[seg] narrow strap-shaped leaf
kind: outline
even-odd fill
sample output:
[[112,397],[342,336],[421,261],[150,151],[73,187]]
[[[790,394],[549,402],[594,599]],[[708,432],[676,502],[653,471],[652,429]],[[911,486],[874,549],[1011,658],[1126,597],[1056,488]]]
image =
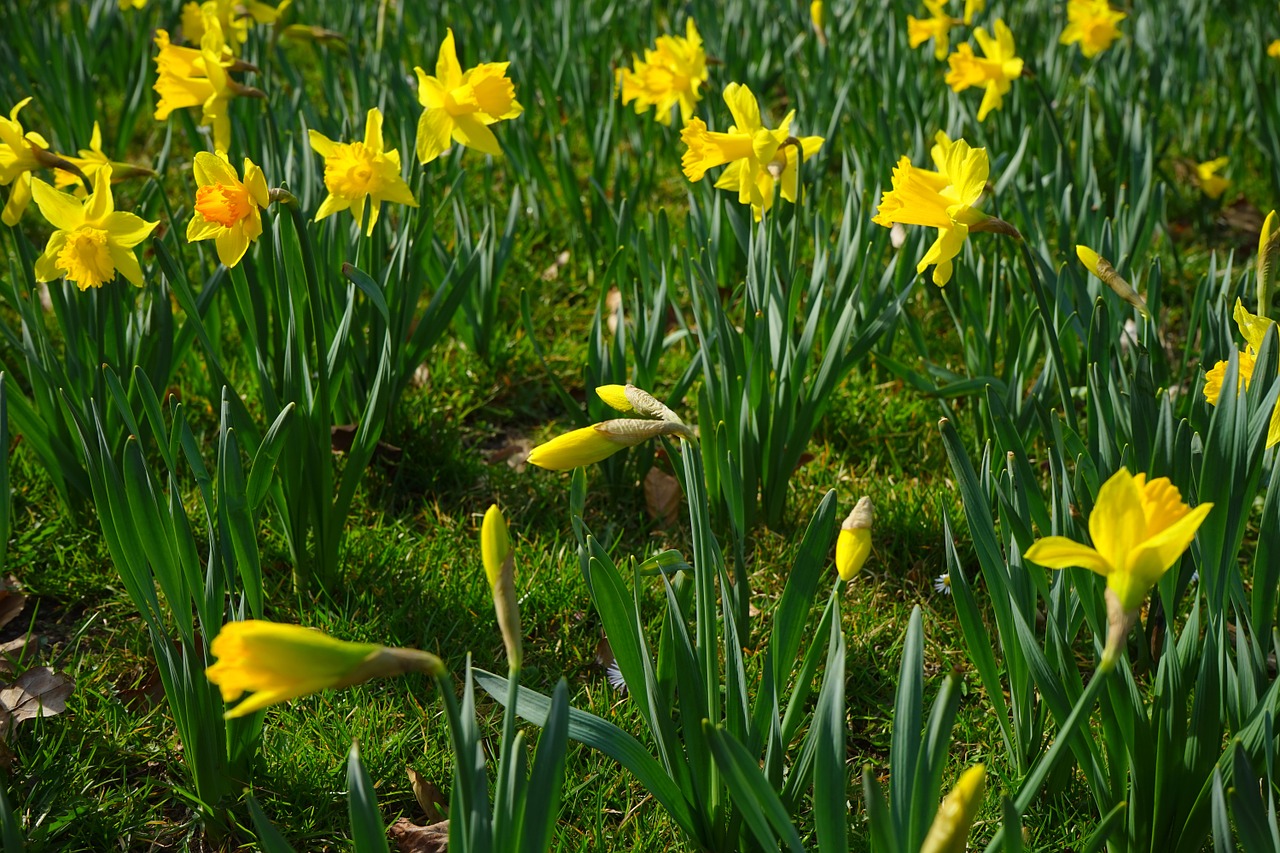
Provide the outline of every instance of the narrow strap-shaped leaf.
[[757,760],[723,728],[704,720],[702,725],[716,763],[721,769],[734,801],[749,829],[764,850],[778,850],[778,838],[792,853],[802,853],[803,849],[800,838],[783,803],[761,771]]
[[550,848],[559,809],[564,777],[570,713],[567,681],[561,677],[554,690],[549,714],[539,741],[531,775],[521,823],[520,853],[544,853]]
[[251,819],[258,836],[257,841],[263,853],[296,853],[284,837],[270,821],[255,798],[251,794],[247,799]]
[[351,823],[354,853],[389,853],[383,820],[376,798],[372,781],[361,763],[357,744],[353,743],[348,758],[348,771],[347,776],[349,813]]
[[815,753],[813,785],[813,810],[819,853],[845,853],[848,849],[848,828],[849,818],[847,805],[845,709],[844,701],[846,648],[837,598],[828,643],[828,654],[824,679],[815,710]]

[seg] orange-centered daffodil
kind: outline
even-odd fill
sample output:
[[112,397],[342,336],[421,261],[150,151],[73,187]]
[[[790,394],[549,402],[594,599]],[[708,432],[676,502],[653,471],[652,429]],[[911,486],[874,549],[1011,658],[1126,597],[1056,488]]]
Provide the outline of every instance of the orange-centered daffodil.
[[31,187],[34,200],[41,213],[56,229],[49,239],[44,252],[35,265],[36,280],[47,283],[63,276],[83,290],[102,285],[114,279],[117,270],[134,285],[143,286],[142,272],[132,248],[149,236],[158,223],[145,221],[131,213],[115,211],[111,188],[111,168],[107,165],[94,175],[94,192],[82,201],[67,193],[60,192],[40,179],[33,179]]
[[418,99],[424,109],[418,124],[416,150],[421,163],[428,163],[449,149],[453,141],[492,156],[502,156],[501,147],[488,125],[519,116],[524,109],[515,99],[514,84],[506,75],[509,62],[483,63],[463,73],[457,56],[453,34],[450,28],[438,54],[435,77],[430,76],[420,67],[414,67],[418,80]]
[[223,154],[200,152],[195,155],[193,170],[197,185],[196,197],[186,235],[188,242],[214,239],[219,260],[227,267],[234,267],[243,257],[250,243],[262,233],[261,211],[269,204],[268,188],[262,170],[248,159],[244,158],[244,177],[243,182]]
[[314,130],[309,131],[311,148],[325,159],[324,180],[329,193],[316,213],[316,222],[345,209],[351,209],[358,227],[363,224],[366,198],[371,208],[366,235],[371,235],[379,215],[381,203],[385,201],[417,207],[418,203],[401,175],[401,164],[398,149],[385,150],[382,130],[383,118],[379,109],[373,108],[367,112],[365,140],[346,143],[335,142]]
[[[1237,389],[1249,386],[1256,364],[1256,358],[1268,328],[1275,325],[1273,320],[1250,313],[1237,298],[1234,308],[1233,315],[1240,333],[1246,342],[1245,348],[1237,350],[1238,363]],[[1216,406],[1220,398],[1229,361],[1224,360],[1216,363],[1213,368],[1206,372],[1203,392],[1207,402]],[[1278,403],[1270,419],[1266,444],[1268,448],[1280,443],[1280,403]]]
[[725,133],[709,132],[703,119],[695,117],[682,129],[681,139],[689,147],[682,159],[683,172],[692,182],[701,180],[709,168],[729,164],[716,182],[714,187],[738,192],[740,204],[751,204],[754,217],[758,222],[773,203],[776,184],[780,182],[782,197],[794,203],[798,197],[798,165],[818,151],[825,139],[817,136],[792,137],[790,126],[796,111],[789,112],[775,130],[763,126],[757,99],[746,86],[731,82],[725,89],[723,95],[735,122]]

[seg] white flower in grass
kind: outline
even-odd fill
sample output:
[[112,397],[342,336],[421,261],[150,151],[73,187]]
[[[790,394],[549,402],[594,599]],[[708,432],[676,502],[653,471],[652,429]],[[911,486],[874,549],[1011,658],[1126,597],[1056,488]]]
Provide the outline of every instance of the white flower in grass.
[[948,595],[952,595],[951,584],[949,573],[943,573],[934,579],[933,587],[936,592]]

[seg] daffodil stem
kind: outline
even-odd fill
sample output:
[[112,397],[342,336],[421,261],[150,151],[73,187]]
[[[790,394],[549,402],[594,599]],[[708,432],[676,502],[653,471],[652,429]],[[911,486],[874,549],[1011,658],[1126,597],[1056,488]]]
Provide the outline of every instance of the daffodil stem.
[[1070,388],[1060,343],[1054,324],[1054,318],[1028,244],[1025,239],[1018,241],[1024,262],[1027,268],[1033,292],[1046,334],[1050,357],[1060,393],[1061,403],[1070,428],[1074,431],[1078,431],[1077,419],[1070,393]]

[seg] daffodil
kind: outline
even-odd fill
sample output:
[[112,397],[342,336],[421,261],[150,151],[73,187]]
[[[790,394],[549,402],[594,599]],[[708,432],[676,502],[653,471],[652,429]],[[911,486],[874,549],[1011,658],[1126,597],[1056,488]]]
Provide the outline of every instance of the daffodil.
[[1139,310],[1143,316],[1149,316],[1149,311],[1144,300],[1129,283],[1118,274],[1111,263],[1086,245],[1076,245],[1077,257],[1089,272],[1113,290],[1116,294]]
[[501,156],[502,150],[489,125],[519,116],[524,109],[515,99],[514,83],[506,76],[509,62],[483,63],[463,73],[457,56],[453,34],[450,28],[439,51],[435,77],[430,76],[420,67],[414,67],[418,80],[418,99],[424,109],[418,123],[416,151],[421,164],[430,162],[448,150],[453,141],[492,156]]
[[1079,42],[1083,55],[1087,58],[1091,58],[1112,45],[1122,34],[1116,25],[1128,15],[1111,8],[1107,0],[1068,0],[1067,12],[1068,24],[1061,35],[1059,43],[1067,45]]
[[[1270,319],[1249,313],[1240,300],[1236,299],[1233,315],[1240,333],[1246,343],[1245,349],[1237,350],[1238,362],[1237,389],[1249,386],[1256,364],[1256,358],[1268,329],[1276,324]],[[1203,392],[1208,403],[1216,406],[1220,398],[1229,361],[1218,361],[1205,375],[1205,384]],[[1270,418],[1266,444],[1268,448],[1280,443],[1280,403],[1278,403]]]
[[940,287],[952,278],[953,263],[970,231],[993,230],[1006,231],[1012,228],[979,211],[976,206],[984,190],[989,172],[987,152],[982,148],[974,149],[963,139],[952,141],[940,130],[931,153],[937,172],[916,167],[904,155],[894,169],[891,189],[884,192],[874,222],[889,228],[895,223],[928,226],[938,229],[938,237],[918,264],[917,271],[922,273],[927,266],[934,265],[933,280]]
[[981,763],[970,768],[963,773],[953,789],[944,799],[938,810],[928,833],[920,849],[920,853],[964,853],[968,848],[968,836],[982,800],[985,789],[985,767]]
[[1122,467],[1100,489],[1087,523],[1093,547],[1057,535],[1037,540],[1025,553],[1026,559],[1052,569],[1076,567],[1092,570],[1106,578],[1109,631],[1104,660],[1104,670],[1113,665],[1147,592],[1184,553],[1213,505],[1205,502],[1193,508],[1183,502],[1180,492],[1167,477],[1148,481],[1144,473],[1134,475]]
[[[155,176],[155,172],[148,168],[128,163],[111,161],[102,148],[102,139],[99,124],[94,122],[89,149],[80,149],[78,158],[67,156],[65,159],[80,169],[81,173],[91,181],[98,170],[104,167],[111,166],[113,183],[135,176]],[[80,177],[65,169],[56,169],[54,175],[55,179],[54,186],[60,190],[71,188],[76,195],[83,197],[87,192]]]
[[205,0],[205,2],[188,2],[182,7],[181,22],[183,39],[189,44],[198,45],[203,43],[203,39],[214,26],[218,28],[220,38],[225,37],[232,49],[246,41],[248,36],[249,19],[239,13],[240,0]]
[[33,98],[28,97],[15,104],[7,118],[0,116],[0,185],[10,186],[9,196],[0,218],[6,225],[13,226],[17,224],[31,200],[31,173],[50,164],[41,155],[47,153],[49,145],[41,135],[33,131],[26,132],[19,120],[19,113]]
[[528,458],[529,463],[551,470],[568,470],[601,461],[626,447],[634,446],[659,436],[678,436],[687,440],[693,440],[693,431],[672,411],[647,392],[633,386],[607,385],[595,389],[602,400],[616,410],[636,414],[642,417],[608,420],[561,435],[533,449]]
[[975,15],[985,9],[986,0],[965,0],[964,6],[963,21],[966,26],[970,25]]
[[173,110],[198,106],[202,109],[201,126],[211,126],[215,150],[228,151],[230,144],[230,122],[228,109],[231,98],[238,96],[263,97],[259,90],[239,84],[229,76],[229,71],[252,67],[235,61],[224,43],[220,26],[215,18],[206,15],[206,28],[199,50],[173,45],[166,30],[157,30],[154,40],[159,52],[155,58],[158,74],[154,89],[159,96],[154,118],[159,121],[165,121]]
[[188,242],[214,239],[219,260],[226,268],[234,267],[243,257],[250,243],[262,233],[261,211],[269,204],[268,188],[262,170],[248,159],[244,159],[244,180],[240,178],[222,153],[199,152],[195,155],[193,168],[197,186],[196,197],[186,235]]
[[1196,176],[1201,189],[1210,199],[1219,199],[1230,184],[1229,180],[1216,174],[1228,165],[1229,157],[1221,157],[1209,161],[1198,163],[1195,167]]
[[383,118],[379,108],[371,108],[367,114],[364,140],[347,143],[334,142],[313,129],[308,133],[312,150],[325,158],[325,184],[329,193],[316,213],[315,222],[344,210],[351,209],[358,227],[364,224],[366,198],[371,208],[366,234],[371,235],[383,201],[417,207],[418,203],[401,175],[401,164],[398,149],[385,150],[382,128]]
[[344,688],[379,677],[386,677],[416,671],[439,677],[446,670],[436,655],[413,649],[391,648],[375,644],[344,642],[310,628],[261,620],[228,622],[210,644],[210,653],[217,661],[206,669],[206,677],[219,688],[224,702],[233,702],[248,691],[253,694],[224,714],[228,718],[241,717],[269,706],[331,688]]
[[908,42],[911,48],[918,47],[931,39],[934,41],[934,54],[936,59],[941,60],[946,59],[949,49],[949,31],[956,22],[945,11],[946,0],[925,0],[925,4],[930,16],[921,20],[909,15],[907,19]]
[[825,27],[825,9],[823,0],[812,0],[810,7],[810,15],[811,25],[818,40],[821,45],[826,46],[828,42]]
[[514,560],[507,526],[500,510],[496,505],[492,505],[484,516],[481,533],[482,562],[490,585],[498,621],[508,658],[509,668],[513,671],[519,670],[522,663],[522,640],[518,601],[514,583]]
[[146,221],[131,213],[115,211],[111,187],[111,167],[99,169],[94,178],[94,192],[82,200],[58,191],[40,179],[33,179],[31,189],[34,200],[42,215],[55,229],[35,267],[37,281],[46,282],[62,277],[73,282],[82,290],[100,286],[114,279],[117,271],[136,286],[144,285],[142,271],[132,249],[151,233],[159,223]]
[[[670,125],[673,107],[679,104],[682,121],[688,122],[693,115],[699,99],[699,89],[708,79],[706,58],[702,40],[693,19],[686,20],[686,33],[684,37],[668,35],[658,37],[654,49],[646,49],[643,60],[633,55],[633,69],[619,68],[615,74],[624,105],[634,102],[635,113],[641,114],[654,106],[656,120],[663,125]],[[814,28],[821,32],[821,3],[817,1],[818,17],[814,19]]]
[[982,122],[993,109],[999,109],[1003,102],[1003,95],[1010,91],[1012,80],[1020,77],[1023,71],[1023,60],[1015,55],[1015,48],[1012,33],[1002,20],[997,19],[994,26],[995,34],[993,38],[981,27],[974,29],[974,35],[985,56],[978,58],[969,44],[962,44],[948,58],[950,70],[946,78],[947,83],[954,91],[959,92],[973,86],[985,86],[985,94],[979,108],[978,120]]
[[144,9],[147,3],[147,0],[118,0],[118,6],[121,11],[136,10],[140,10]]
[[862,496],[843,522],[837,539],[836,552],[836,563],[838,574],[842,580],[849,581],[860,572],[871,551],[871,532],[874,514],[872,503],[868,496]]
[[1275,58],[1280,58],[1280,39],[1276,39],[1269,43],[1266,50],[1268,57]]
[[714,187],[738,192],[740,204],[751,204],[754,217],[758,222],[773,203],[776,185],[780,182],[782,197],[794,203],[798,197],[798,165],[818,151],[825,140],[818,136],[796,137],[791,135],[791,125],[796,111],[789,112],[775,130],[763,126],[756,98],[746,86],[731,82],[724,90],[724,97],[735,122],[726,133],[710,132],[701,118],[693,117],[681,131],[681,139],[689,148],[682,157],[683,172],[692,182],[700,181],[709,168],[728,164]]

